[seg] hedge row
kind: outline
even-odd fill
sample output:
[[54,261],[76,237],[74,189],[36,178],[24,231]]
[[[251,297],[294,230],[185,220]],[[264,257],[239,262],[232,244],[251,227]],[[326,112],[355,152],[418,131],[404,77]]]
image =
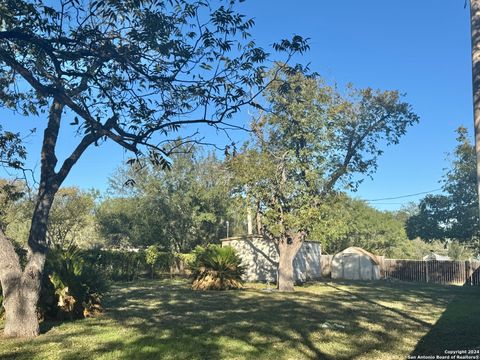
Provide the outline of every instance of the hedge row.
[[84,261],[90,263],[105,279],[115,281],[132,281],[144,277],[152,277],[159,274],[165,273],[169,273],[175,261],[175,256],[171,253],[163,252],[159,252],[157,256],[154,264],[147,263],[146,251],[142,250],[136,251],[104,250],[83,250],[82,255]]

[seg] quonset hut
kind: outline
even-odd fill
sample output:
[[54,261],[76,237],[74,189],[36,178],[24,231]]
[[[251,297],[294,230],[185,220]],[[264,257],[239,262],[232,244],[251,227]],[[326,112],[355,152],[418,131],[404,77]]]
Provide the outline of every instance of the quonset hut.
[[381,276],[380,271],[380,261],[376,256],[361,248],[357,247],[350,247],[338,253],[333,257],[331,265],[331,275],[333,279],[369,280],[379,280]]

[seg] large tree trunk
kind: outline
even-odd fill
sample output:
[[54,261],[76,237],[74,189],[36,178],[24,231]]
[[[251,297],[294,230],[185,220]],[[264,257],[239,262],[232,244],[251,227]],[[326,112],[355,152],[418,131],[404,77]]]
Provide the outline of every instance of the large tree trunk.
[[0,231],[0,256],[2,260],[0,264],[0,280],[4,299],[3,304],[5,311],[5,323],[4,334],[8,337],[32,337],[38,335],[39,331],[39,326],[36,311],[38,296],[39,279],[32,271],[32,267],[27,265],[26,269],[22,272],[18,256],[15,251],[12,242],[6,238],[4,234]]
[[291,236],[284,237],[278,241],[279,261],[278,265],[277,288],[279,291],[286,292],[294,292],[294,272],[293,261],[301,246],[306,235],[303,232],[294,234]]
[[36,280],[27,278],[23,276],[15,276],[6,281],[2,282],[2,288],[5,287],[4,294],[5,322],[4,335],[7,337],[28,338],[37,336],[39,333],[39,324],[36,310],[38,298],[38,293]]
[[27,263],[24,270],[21,269],[19,259],[11,242],[4,235],[0,233],[0,254],[5,261],[0,268],[0,278],[4,300],[5,316],[5,324],[4,335],[8,337],[17,337],[24,338],[39,336],[39,323],[37,313],[37,305],[40,294],[42,275],[47,252],[46,233],[49,213],[57,187],[46,192],[41,189],[32,220],[28,244],[29,248]]
[[479,208],[480,206],[480,0],[471,0],[470,3],[471,29],[472,62],[472,76],[473,98],[474,122],[474,128],[477,172],[477,193],[479,201]]
[[63,108],[63,106],[54,100],[50,109],[48,124],[45,130],[42,148],[41,161],[40,183],[28,239],[28,254],[26,266],[22,271],[18,257],[11,242],[3,234],[0,234],[0,278],[4,300],[5,316],[5,324],[4,335],[10,337],[33,337],[39,335],[39,323],[37,315],[37,305],[40,294],[42,274],[48,249],[46,238],[49,214],[55,196],[63,180],[71,167],[79,157],[79,155],[72,159],[61,175],[54,172],[57,161],[55,150]]

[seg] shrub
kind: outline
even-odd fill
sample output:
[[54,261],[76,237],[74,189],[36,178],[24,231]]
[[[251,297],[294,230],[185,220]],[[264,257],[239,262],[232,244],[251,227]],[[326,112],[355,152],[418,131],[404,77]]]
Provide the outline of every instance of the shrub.
[[241,278],[245,270],[241,264],[241,260],[233,247],[222,247],[218,245],[210,245],[204,248],[199,246],[193,251],[195,258],[190,266],[193,278],[192,288],[195,290],[219,290],[238,289],[243,287],[243,283]]
[[192,253],[175,253],[173,254],[172,263],[172,267],[174,272],[178,275],[191,275],[191,269],[193,264],[195,260],[195,255],[192,251]]
[[166,252],[161,252],[156,245],[149,246],[144,252],[146,263],[151,266],[150,270],[151,276],[153,279],[156,269],[162,272],[170,272],[170,269],[173,263],[174,258],[172,253]]
[[86,262],[91,266],[106,279],[114,281],[132,281],[150,272],[150,267],[146,262],[145,254],[141,251],[111,250],[92,249],[82,251],[82,255]]
[[194,252],[190,253],[175,253],[175,258],[182,262],[189,268],[194,264],[196,258]]
[[40,300],[40,311],[43,316],[60,319],[73,319],[85,317],[93,315],[101,311],[101,294],[106,290],[106,285],[101,275],[94,270],[91,264],[85,262],[79,249],[73,246],[66,249],[54,248],[49,251],[46,261]]
[[157,262],[159,258],[160,254],[160,253],[157,247],[153,245],[148,247],[145,251],[145,255],[146,263],[151,266],[151,277],[153,280],[154,274],[154,269]]

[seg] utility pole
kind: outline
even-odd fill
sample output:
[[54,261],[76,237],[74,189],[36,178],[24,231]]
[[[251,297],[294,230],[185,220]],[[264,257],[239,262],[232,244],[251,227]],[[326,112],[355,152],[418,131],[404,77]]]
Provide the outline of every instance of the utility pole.
[[472,61],[472,77],[473,99],[474,121],[474,128],[477,171],[477,192],[479,203],[479,211],[480,209],[480,0],[470,0],[471,33]]

